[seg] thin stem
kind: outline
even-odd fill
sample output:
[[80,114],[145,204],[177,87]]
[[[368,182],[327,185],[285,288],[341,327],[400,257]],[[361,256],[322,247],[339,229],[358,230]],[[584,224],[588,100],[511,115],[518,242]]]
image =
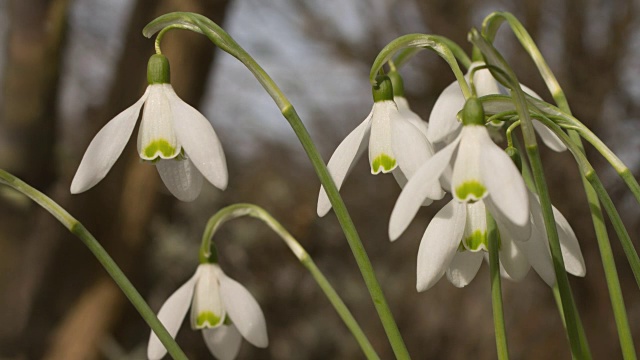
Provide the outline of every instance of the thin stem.
[[351,313],[340,297],[306,251],[292,235],[276,220],[266,211],[260,207],[252,204],[236,204],[224,208],[219,211],[208,221],[203,236],[201,250],[203,256],[208,256],[210,252],[213,236],[217,230],[223,223],[236,218],[244,216],[250,216],[261,220],[267,225],[276,233],[277,233],[304,267],[308,270],[316,281],[360,346],[367,359],[378,360],[378,356],[368,339]]
[[63,208],[45,195],[6,171],[0,169],[0,183],[4,184],[27,196],[51,214],[66,228],[83,242],[101,264],[107,272],[116,283],[149,326],[154,331],[173,359],[179,360],[188,359],[184,353],[133,285],[102,246],[86,228]]
[[204,34],[217,46],[242,62],[252,73],[274,101],[296,134],[312,164],[320,181],[326,192],[352,251],[378,314],[394,352],[395,356],[399,359],[411,359],[383,293],[365,249],[343,201],[324,162],[303,123],[285,95],[271,78],[258,63],[221,28],[212,21],[201,15],[189,13],[172,13],[161,16],[147,25],[143,31],[144,36],[149,36],[165,27],[176,23],[193,25],[199,27],[195,31]]
[[501,289],[501,282],[499,256],[499,237],[495,221],[491,215],[487,211],[487,230],[489,258],[491,286],[493,318],[496,342],[496,347],[499,360],[505,360],[509,359],[508,349],[504,319],[503,305]]

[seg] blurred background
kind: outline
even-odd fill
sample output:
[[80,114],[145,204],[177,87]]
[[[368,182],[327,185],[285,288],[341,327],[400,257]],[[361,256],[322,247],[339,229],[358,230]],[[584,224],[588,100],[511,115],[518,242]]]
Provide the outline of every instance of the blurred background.
[[[419,0],[266,0],[1,0],[0,5],[0,168],[9,170],[53,198],[79,219],[105,246],[155,310],[195,271],[200,238],[207,219],[223,206],[238,202],[252,202],[269,210],[304,245],[355,314],[383,360],[394,358],[334,213],[319,219],[315,213],[319,183],[296,138],[276,107],[247,70],[200,35],[182,31],[169,32],[162,47],[171,62],[173,86],[181,97],[201,110],[213,124],[225,149],[231,181],[223,193],[207,183],[195,203],[180,203],[168,193],[152,165],[140,162],[132,139],[107,178],[82,195],[69,195],[70,182],[90,140],[107,121],[137,100],[146,88],[146,61],[153,52],[153,42],[140,34],[145,23],[168,11],[198,11],[219,23],[256,58],[290,97],[326,160],[342,139],[370,112],[371,100],[368,70],[379,50],[395,37],[412,32],[444,34],[470,51],[465,34],[493,10],[511,11],[522,21],[538,43],[565,90],[575,113],[616,151],[637,176],[640,172],[640,5],[637,0],[483,1]],[[144,359],[149,329],[85,247],[49,215],[9,189],[0,189],[0,359]],[[495,350],[487,265],[467,288],[457,290],[444,279],[426,293],[415,292],[416,253],[422,233],[442,202],[422,210],[399,241],[391,244],[386,236],[388,219],[399,190],[392,176],[371,176],[365,160],[359,162],[341,190],[409,349],[415,359],[495,359]],[[226,224],[215,237],[224,271],[247,287],[257,299],[266,315],[270,346],[259,350],[244,342],[240,359],[363,359],[357,345],[313,280],[286,248],[262,223],[247,218]],[[566,215],[580,239],[588,270],[586,277],[570,279],[595,359],[621,357],[611,308],[590,218],[577,170],[570,155],[543,150],[543,158],[554,204]],[[549,287],[532,271],[521,283],[502,282],[510,352],[514,359],[570,358],[569,347]],[[414,110],[426,119],[438,94],[454,78],[445,63],[431,52],[422,52],[403,70],[408,98]],[[591,148],[587,151],[613,197],[636,244],[640,225],[640,208],[613,171]],[[508,30],[501,30],[496,41],[522,82],[550,99],[534,66]],[[615,236],[611,236],[632,330],[640,340],[640,293]],[[209,357],[200,333],[191,331],[187,320],[177,338],[191,359]]]

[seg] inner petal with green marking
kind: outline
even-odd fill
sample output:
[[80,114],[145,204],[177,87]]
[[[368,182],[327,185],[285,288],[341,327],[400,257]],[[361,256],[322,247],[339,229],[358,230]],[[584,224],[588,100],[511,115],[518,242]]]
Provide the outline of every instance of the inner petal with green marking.
[[211,328],[216,327],[222,324],[222,319],[211,311],[203,311],[198,314],[196,320],[196,324],[198,329],[205,328]]
[[371,165],[373,173],[376,174],[381,171],[384,173],[390,172],[392,170],[396,167],[397,163],[396,159],[389,155],[382,153],[375,158],[372,162]]
[[177,148],[171,145],[169,141],[165,139],[157,139],[147,144],[144,148],[142,152],[145,159],[153,160],[159,157],[164,159],[168,159],[176,157],[180,152],[180,147]]
[[486,231],[477,230],[466,236],[463,240],[465,245],[465,248],[469,250],[474,252],[482,250],[488,250],[487,241],[487,235]]
[[469,200],[478,200],[483,198],[487,192],[486,188],[483,184],[476,180],[470,180],[464,182],[455,189],[455,193],[457,198],[464,201]]

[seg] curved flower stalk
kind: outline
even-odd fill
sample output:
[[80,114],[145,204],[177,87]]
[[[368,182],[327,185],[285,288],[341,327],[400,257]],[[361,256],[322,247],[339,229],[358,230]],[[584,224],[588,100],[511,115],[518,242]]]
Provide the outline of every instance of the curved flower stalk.
[[210,123],[202,114],[179,98],[169,83],[169,62],[163,55],[157,54],[150,58],[148,68],[148,79],[149,85],[141,98],[134,104],[119,114],[105,125],[90,143],[71,184],[71,193],[76,194],[88,190],[104,178],[122,152],[132,134],[143,104],[144,108],[137,141],[137,147],[141,159],[154,163],[164,183],[173,195],[183,201],[192,201],[200,194],[203,178],[222,190],[226,189],[228,177],[225,157],[220,143]]
[[[259,305],[253,296],[240,284],[227,276],[216,263],[204,263],[199,265],[194,275],[166,300],[159,311],[158,318],[165,325],[171,336],[175,337],[190,307],[191,307],[191,327],[195,330],[201,330],[205,342],[212,355],[221,360],[232,360],[237,356],[243,337],[254,346],[264,348],[268,346],[268,340],[264,315]],[[147,353],[149,360],[161,359],[166,353],[166,349],[159,341],[155,333],[151,332]]]
[[[449,143],[457,136],[463,124],[457,118],[458,111],[464,106],[465,99],[457,81],[455,81],[445,88],[436,101],[429,118],[430,127],[427,134],[429,139],[433,144],[440,143]],[[498,83],[487,68],[481,68],[486,65],[482,62],[473,62],[465,76],[468,82],[472,73],[477,97],[496,94],[507,94],[507,90]],[[557,152],[565,151],[566,147],[562,142],[554,133],[541,123],[534,121],[533,126],[544,143],[551,149]],[[542,100],[539,95],[532,90],[522,84],[521,86],[524,92],[537,99]]]
[[[378,80],[379,87],[373,87],[374,105],[368,117],[345,138],[335,151],[328,163],[327,167],[338,189],[341,185],[357,159],[363,154],[368,142],[369,160],[372,174],[392,172],[398,183],[402,186],[412,177],[419,167],[433,155],[432,146],[420,130],[407,118],[401,113],[393,99],[393,91],[390,79],[385,76]],[[332,207],[323,186],[319,193],[317,210],[318,216],[325,216]],[[433,200],[442,198],[444,194],[437,179],[428,184],[427,198]]]
[[471,98],[464,104],[463,115],[464,127],[452,143],[446,146],[420,167],[401,192],[391,215],[389,234],[391,240],[396,240],[406,228],[429,193],[430,188],[424,184],[430,184],[444,176],[449,164],[454,165],[451,180],[451,190],[455,199],[459,202],[467,203],[485,199],[485,204],[496,220],[513,228],[511,233],[524,240],[528,238],[531,230],[529,221],[528,200],[525,184],[518,170],[507,154],[492,141],[484,124],[484,113],[480,101],[476,98]]

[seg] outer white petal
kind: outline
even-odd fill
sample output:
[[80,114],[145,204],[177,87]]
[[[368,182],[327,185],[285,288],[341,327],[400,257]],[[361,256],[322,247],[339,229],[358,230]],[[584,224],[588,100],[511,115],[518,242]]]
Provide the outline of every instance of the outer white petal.
[[[431,145],[415,126],[402,118],[395,113],[390,112],[392,149],[397,161],[399,167],[405,177],[409,179],[414,175],[417,170],[433,156],[433,150]],[[440,199],[444,196],[444,192],[440,186],[439,181],[435,180],[431,184],[427,197],[430,199]]]
[[212,184],[222,190],[226,188],[228,180],[228,175],[225,157],[221,144],[211,124],[201,113],[179,98],[172,88],[169,84],[164,84],[166,92],[169,98],[174,121],[174,126],[178,139],[186,153],[203,176]]
[[371,133],[369,141],[369,159],[372,174],[385,173],[391,172],[397,165],[397,160],[396,156],[393,152],[391,126],[392,128],[392,116],[400,116],[394,101],[388,100],[386,101],[379,101],[374,103],[372,111],[371,126]]
[[391,241],[395,240],[402,234],[413,218],[431,190],[430,184],[438,180],[440,176],[446,169],[460,140],[460,136],[450,144],[437,153],[424,164],[420,168],[409,181],[401,193],[395,205],[391,215],[389,227],[389,234]]
[[[530,220],[524,225],[520,225],[514,224],[510,218],[499,210],[492,201],[490,197],[488,197],[483,200],[487,208],[494,218],[495,219],[501,234],[508,236],[512,239],[521,242],[528,241],[531,236],[533,226],[531,222],[532,217],[530,215]],[[530,200],[529,204],[532,204]]]
[[553,207],[553,211],[556,222],[559,235],[559,239],[564,262],[565,264],[565,269],[570,273],[576,276],[586,276],[586,268],[578,240],[567,220],[561,213],[560,211]]
[[[194,291],[195,285],[200,274],[197,270],[192,277],[167,299],[160,309],[158,314],[158,318],[163,324],[171,336],[175,337],[185,317],[191,303]],[[147,355],[150,360],[160,359],[168,352],[152,330],[151,331],[147,352]]]
[[430,288],[440,279],[447,269],[456,253],[462,237],[465,225],[466,213],[466,209],[465,205],[452,200],[439,211],[429,224],[422,238],[419,249],[417,264],[417,291],[424,291]]
[[239,331],[245,339],[255,346],[263,348],[268,346],[268,341],[265,318],[259,305],[253,296],[243,286],[220,271],[219,277],[220,283],[221,296],[228,315]]
[[453,170],[451,187],[454,197],[459,201],[463,202],[480,200],[487,195],[487,188],[483,181],[480,169],[480,162],[481,152],[485,150],[484,145],[487,140],[491,141],[485,126],[464,126],[460,135],[461,140],[456,159],[454,163]]
[[171,85],[159,84],[153,84],[148,87],[149,94],[146,101],[138,134],[137,146],[140,157],[145,160],[153,160],[157,158],[168,159],[176,157],[182,150],[174,129],[172,113],[169,96],[165,91],[165,87]]
[[[490,70],[486,69],[482,69],[474,72],[474,84],[478,98],[486,95],[499,94],[500,90],[498,86],[498,83],[491,74]],[[474,63],[480,65],[486,65],[483,63]],[[472,65],[470,68],[475,66]]]
[[483,184],[486,186],[489,193],[488,196],[499,211],[517,225],[524,226],[529,222],[529,206],[526,186],[520,173],[509,157],[503,150],[493,143],[487,134],[481,149],[480,166]]
[[104,178],[122,152],[133,132],[140,110],[148,95],[149,90],[148,87],[142,97],[134,104],[120,113],[106,124],[93,139],[86,151],[71,184],[70,191],[74,194],[84,192],[95,185]]
[[[372,111],[364,121],[353,130],[338,146],[329,160],[327,167],[337,188],[340,189],[343,182],[347,175],[352,169],[355,162],[362,154],[368,143],[364,140],[367,136],[370,130]],[[331,204],[323,187],[321,186],[318,199],[317,212],[320,217],[326,215],[331,208]]]
[[[397,168],[392,171],[392,176],[393,174],[394,178],[401,188],[405,187],[408,181],[404,174],[402,172],[399,168]],[[433,201],[433,200],[428,197],[423,201],[422,206],[427,206],[434,202]],[[441,190],[441,188],[438,183],[433,186],[437,185]],[[444,196],[444,191],[443,193],[443,198]]]
[[457,118],[457,114],[463,107],[465,103],[465,99],[457,81],[455,81],[445,88],[436,101],[429,117],[428,138],[432,143],[444,141],[449,135],[457,131],[462,125]]
[[242,339],[242,336],[234,325],[223,325],[216,328],[210,329],[203,329],[202,332],[205,343],[210,352],[219,360],[231,360],[235,359],[239,351]]
[[484,257],[482,252],[476,252],[465,251],[456,253],[446,272],[448,280],[455,286],[459,288],[465,287],[467,285],[474,279],[482,263]]
[[513,281],[521,281],[527,274],[531,266],[530,265],[523,251],[507,236],[501,236],[501,244],[499,253],[500,261],[506,272]]
[[556,279],[551,256],[548,245],[544,230],[539,228],[535,223],[532,228],[531,239],[528,241],[518,243],[518,246],[522,249],[526,256],[528,261],[542,279],[551,287],[555,284]]
[[196,199],[200,192],[202,187],[203,177],[191,161],[188,158],[183,160],[170,159],[166,160],[161,160],[156,163],[156,166],[161,178],[166,186],[173,195],[180,200],[185,201],[191,201]]
[[567,150],[566,146],[554,132],[549,129],[543,124],[536,120],[533,122],[533,126],[536,131],[545,145],[551,149],[557,152],[562,152]]
[[417,114],[410,109],[407,99],[404,97],[400,96],[398,97],[394,97],[394,100],[401,115],[404,119],[409,121],[413,125],[420,130],[421,133],[427,138],[428,127],[428,123],[425,121]]

